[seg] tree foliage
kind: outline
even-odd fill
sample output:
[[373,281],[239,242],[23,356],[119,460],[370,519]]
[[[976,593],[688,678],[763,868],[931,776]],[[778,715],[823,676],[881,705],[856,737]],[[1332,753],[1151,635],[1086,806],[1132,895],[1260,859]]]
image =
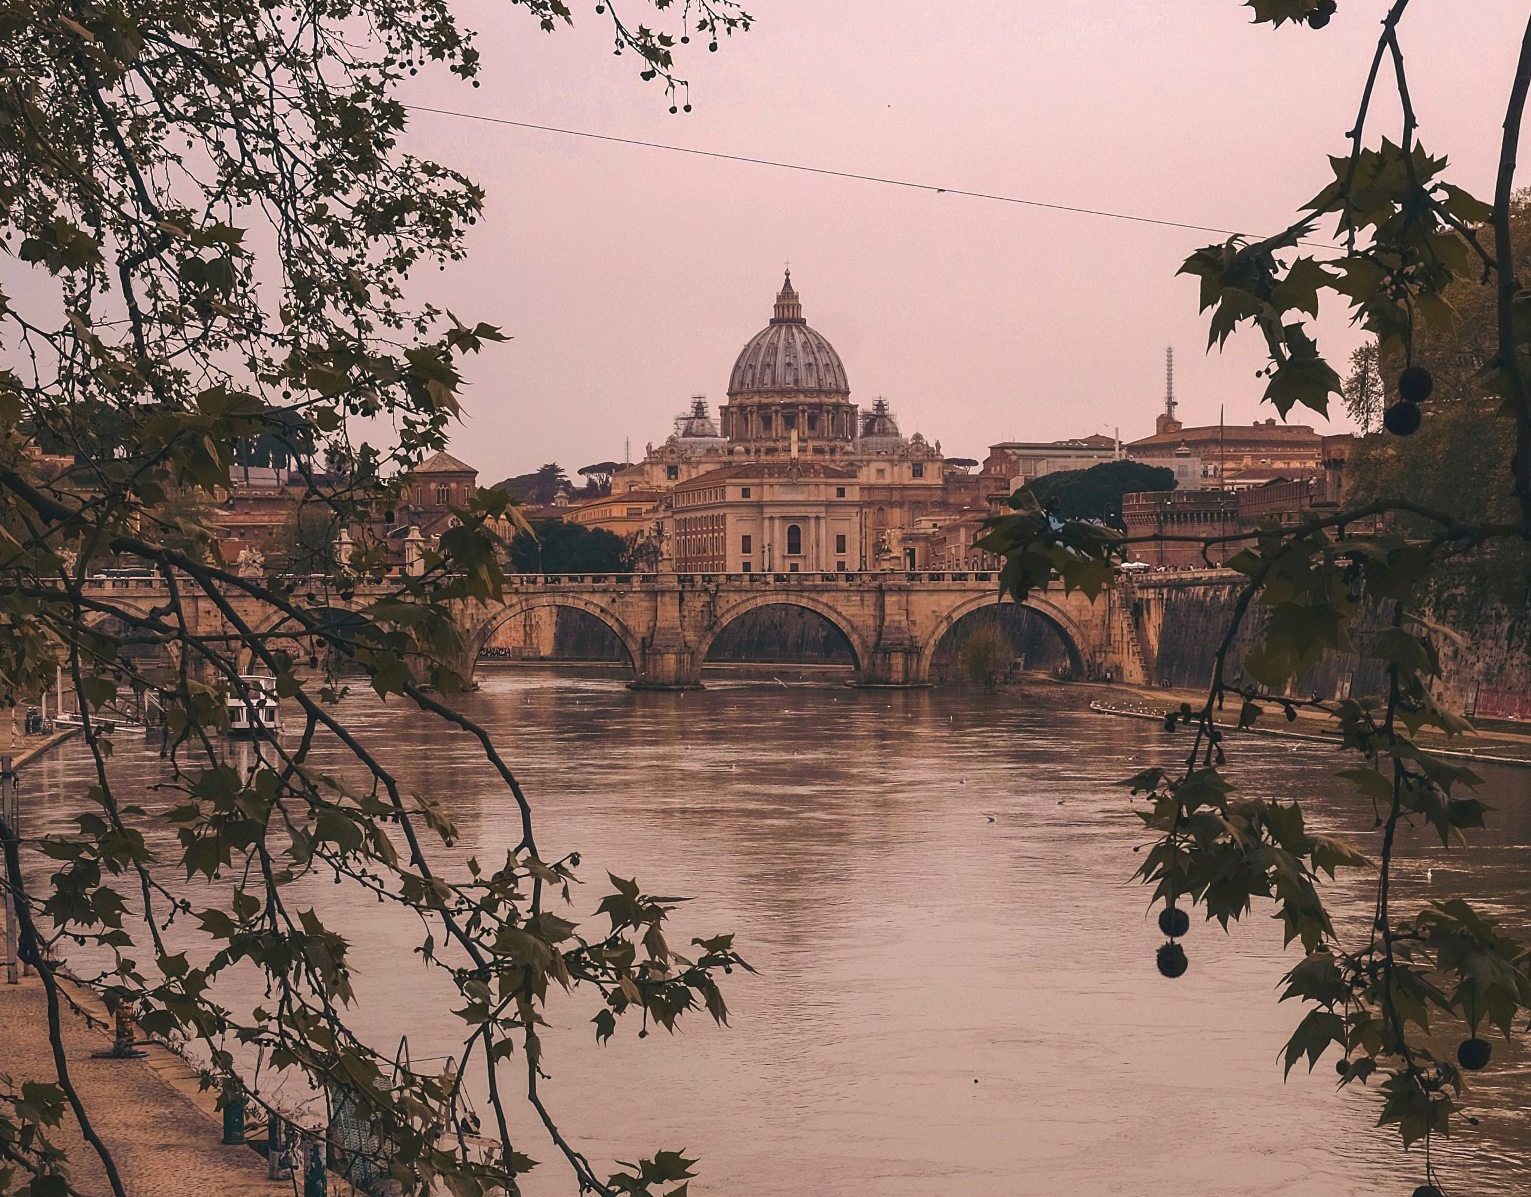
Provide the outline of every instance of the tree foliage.
[[510,542],[510,561],[513,569],[520,573],[575,574],[618,572],[626,568],[627,548],[623,538],[605,529],[588,527],[555,519],[534,520],[529,530],[518,534]]
[[1060,471],[1042,476],[1027,485],[1027,489],[1046,512],[1063,519],[1094,520],[1123,530],[1122,497],[1130,493],[1173,490],[1177,484],[1173,470],[1128,460],[1101,463],[1082,470]]
[[[1165,714],[1187,741],[1178,760],[1142,771],[1125,782],[1153,839],[1137,873],[1164,905],[1159,967],[1167,978],[1185,973],[1186,904],[1225,926],[1268,902],[1302,957],[1286,975],[1284,996],[1307,1005],[1284,1054],[1285,1068],[1338,1056],[1341,1086],[1370,1085],[1381,1103],[1379,1125],[1395,1127],[1405,1146],[1423,1141],[1421,1197],[1446,1192],[1429,1145],[1449,1132],[1472,1093],[1465,1075],[1487,1060],[1479,1032],[1511,1035],[1531,1004],[1528,948],[1480,907],[1451,894],[1410,909],[1396,894],[1395,855],[1400,826],[1422,822],[1458,851],[1490,812],[1473,794],[1477,775],[1426,748],[1421,735],[1467,736],[1472,726],[1438,696],[1441,647],[1453,634],[1429,618],[1440,579],[1467,563],[1522,556],[1531,540],[1531,294],[1524,287],[1524,219],[1514,197],[1516,155],[1531,78],[1531,24],[1507,89],[1501,161],[1492,202],[1479,199],[1445,178],[1447,162],[1419,145],[1401,32],[1410,0],[1394,0],[1386,12],[1346,152],[1331,158],[1332,179],[1289,228],[1260,239],[1239,236],[1195,252],[1182,269],[1198,280],[1214,347],[1244,326],[1259,332],[1268,352],[1265,397],[1284,416],[1299,404],[1323,412],[1342,381],[1320,350],[1309,325],[1324,304],[1341,301],[1374,340],[1373,353],[1355,364],[1386,388],[1388,407],[1424,407],[1423,427],[1411,442],[1371,442],[1362,453],[1362,500],[1312,514],[1293,525],[1197,539],[1241,546],[1228,564],[1243,577],[1237,600],[1216,648],[1207,699]],[[1346,760],[1336,779],[1377,824],[1373,842],[1351,844],[1315,832],[1296,800],[1242,794],[1225,767],[1242,730],[1306,706],[1329,716]],[[1052,519],[1025,489],[989,525],[979,546],[1004,557],[1001,585],[1018,599],[1050,582],[1096,594],[1139,539],[1092,523]],[[1296,693],[1297,680],[1324,652],[1356,652],[1377,662],[1386,683],[1378,693],[1322,702]],[[1332,0],[1249,0],[1257,21],[1313,37],[1340,7]],[[1375,898],[1359,920],[1337,918],[1321,883],[1342,869],[1371,872]],[[1374,96],[1390,79],[1403,113],[1395,135],[1377,137],[1370,118]],[[1247,625],[1258,642],[1237,671],[1230,666],[1230,648]],[[1434,494],[1404,462],[1436,460]],[[1354,391],[1348,399],[1369,420],[1379,397]],[[1408,432],[1416,422],[1409,411],[1388,426]],[[1315,249],[1327,237],[1339,242],[1336,252]],[[1442,1047],[1465,1035],[1459,1053]]]
[[1350,370],[1341,386],[1347,412],[1363,434],[1380,431],[1387,400],[1387,386],[1382,376],[1376,341],[1368,341],[1355,349],[1350,356]]
[[[68,999],[57,963],[67,947],[84,984],[133,1011],[145,1030],[200,1045],[219,1082],[261,1105],[278,1077],[350,1104],[379,1137],[376,1166],[409,1192],[514,1193],[533,1158],[510,1134],[509,1104],[523,1099],[580,1192],[679,1196],[693,1163],[672,1150],[602,1169],[568,1139],[541,1095],[543,1010],[573,988],[599,993],[598,1039],[638,1021],[670,1027],[692,1010],[727,1018],[717,975],[744,965],[725,934],[672,945],[668,929],[678,903],[614,876],[597,926],[582,929],[564,915],[579,856],[540,847],[531,803],[488,735],[450,704],[467,683],[468,650],[453,612],[502,595],[500,526],[517,518],[503,490],[471,495],[413,573],[393,572],[383,536],[409,467],[444,445],[459,415],[460,362],[503,339],[499,330],[411,300],[413,277],[457,259],[484,195],[469,179],[411,149],[399,84],[423,70],[474,81],[481,66],[473,38],[443,0],[341,0],[321,6],[96,0],[72,5],[0,4],[0,241],[5,249],[0,386],[0,670],[6,702],[25,701],[63,672],[78,696],[96,782],[65,798],[77,812],[71,830],[32,844],[0,820],[5,881],[18,905],[22,958],[38,970],[51,1008]],[[418,957],[455,987],[465,1046],[452,1072],[399,1066],[352,1029],[352,962],[345,932],[293,895],[315,873],[361,888],[419,922]],[[500,860],[462,862],[436,794],[408,790],[335,704],[346,689],[323,663],[332,660],[474,742],[513,804],[517,838]],[[222,560],[213,509],[232,488],[241,446],[281,450],[304,481],[303,505],[355,534],[332,579],[246,576]],[[58,1049],[56,1077],[0,1087],[0,1190],[33,1197],[75,1192],[75,1162],[58,1129],[76,1121],[119,1197],[127,1190]],[[676,47],[694,34],[710,43],[750,22],[730,0],[607,0],[596,8],[621,53],[680,102]],[[166,718],[166,781],[152,810],[116,790],[102,709],[128,693],[153,693]],[[225,759],[226,696],[251,702],[242,674],[268,673],[298,726],[246,774]],[[123,560],[141,563],[158,586],[150,606],[126,604],[92,575]],[[463,1085],[475,1070],[489,1091],[485,1145],[461,1135]],[[254,970],[271,997],[250,1009],[219,999],[224,977]],[[174,663],[167,677],[148,677],[106,627],[121,628]],[[573,19],[561,0],[512,0],[511,8],[549,32]],[[319,769],[311,754],[319,741],[341,747],[352,768]],[[353,436],[358,419],[393,430],[384,444]],[[342,622],[325,613],[331,600],[355,611]]]
[[973,630],[963,637],[958,649],[958,658],[964,673],[969,681],[990,691],[995,690],[1014,658],[1015,652],[1009,637],[999,627],[983,626]]
[[511,477],[495,484],[495,489],[505,493],[518,502],[543,506],[551,505],[560,493],[573,489],[562,466],[556,463],[547,463],[530,473]]
[[283,531],[277,562],[272,563],[283,573],[295,576],[332,575],[339,565],[336,544],[340,529],[339,523],[332,512],[322,506],[303,505],[294,509]]
[[[1493,356],[1497,333],[1497,315],[1493,292],[1474,275],[1455,280],[1443,294],[1457,317],[1445,327],[1423,326],[1415,337],[1412,362],[1431,371],[1434,382],[1421,433],[1404,439],[1380,433],[1381,403],[1374,401],[1376,434],[1362,438],[1346,467],[1349,491],[1354,501],[1365,503],[1400,494],[1464,521],[1512,522],[1517,514],[1517,500],[1506,485],[1516,454],[1516,425],[1503,414],[1504,398],[1487,388],[1479,367]],[[1499,538],[1480,546],[1470,559],[1459,560],[1442,581],[1443,587],[1461,586],[1469,599],[1488,593],[1511,604],[1525,604],[1531,594],[1531,551],[1517,538]],[[1511,216],[1517,271],[1531,278],[1531,199],[1522,191],[1515,198]],[[1375,390],[1381,387],[1384,371],[1395,374],[1404,367],[1398,360],[1384,367],[1375,342],[1358,349],[1374,378],[1366,385]],[[1397,523],[1424,536],[1430,521],[1402,512]],[[1494,231],[1489,227],[1480,234],[1485,250],[1494,247]]]

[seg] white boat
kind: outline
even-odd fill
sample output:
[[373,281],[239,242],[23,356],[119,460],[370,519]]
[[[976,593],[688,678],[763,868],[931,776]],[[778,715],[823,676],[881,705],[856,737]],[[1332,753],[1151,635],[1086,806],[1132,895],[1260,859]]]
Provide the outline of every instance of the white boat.
[[[143,730],[144,724],[105,712],[101,712],[91,716],[91,726],[94,731],[108,733],[119,730]],[[54,728],[84,728],[84,721],[80,714],[73,712],[62,712],[52,717],[51,722]]]
[[279,704],[276,692],[276,678],[266,675],[242,675],[238,678],[240,692],[228,692],[225,701],[229,735],[234,738],[251,738],[274,737],[280,733]]

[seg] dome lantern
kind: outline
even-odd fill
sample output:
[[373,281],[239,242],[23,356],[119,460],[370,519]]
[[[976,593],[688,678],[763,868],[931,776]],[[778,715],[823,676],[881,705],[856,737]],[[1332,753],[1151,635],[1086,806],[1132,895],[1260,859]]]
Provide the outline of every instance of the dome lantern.
[[793,288],[790,275],[790,268],[785,275],[783,286],[777,297],[771,324],[793,323],[798,324],[806,324],[798,294]]

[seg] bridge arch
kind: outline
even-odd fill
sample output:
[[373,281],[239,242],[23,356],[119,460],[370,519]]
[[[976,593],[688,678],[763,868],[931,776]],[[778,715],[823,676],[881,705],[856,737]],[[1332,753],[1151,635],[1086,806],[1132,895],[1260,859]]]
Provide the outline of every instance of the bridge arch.
[[857,677],[864,677],[872,659],[872,647],[848,615],[832,604],[800,591],[790,590],[752,594],[728,605],[715,613],[695,650],[695,670],[699,674],[715,641],[724,629],[749,612],[771,606],[792,606],[812,611],[830,624],[844,636],[849,645]]
[[508,601],[475,629],[467,645],[470,655],[469,680],[475,670],[481,653],[497,629],[514,619],[533,611],[562,608],[580,611],[601,623],[618,639],[627,655],[630,668],[636,677],[642,658],[642,644],[640,639],[622,619],[601,603],[578,594],[538,594]]
[[[94,629],[113,621],[129,626],[119,617],[125,615],[132,618],[147,621],[153,618],[150,609],[142,603],[135,601],[126,601],[112,600],[110,610],[85,608],[82,612],[84,626]],[[170,625],[174,622],[162,614],[160,619]]]
[[1062,642],[1074,672],[1084,677],[1086,671],[1086,647],[1091,642],[1085,631],[1068,612],[1047,600],[1031,596],[1024,603],[1016,604],[1010,599],[1001,599],[997,593],[991,592],[961,600],[943,615],[921,647],[917,677],[928,680],[939,647],[943,639],[963,618],[980,610],[1003,606],[1014,606],[1034,612],[1052,626]]
[[[324,633],[330,633],[345,641],[344,628],[366,622],[364,618],[349,607],[333,603],[322,603],[303,608],[303,614],[319,626],[313,631],[297,617],[279,611],[262,626],[253,629],[260,643],[274,651],[283,651],[300,659],[307,653],[317,653]],[[238,663],[239,672],[245,675],[264,672],[266,667],[253,648],[246,647],[242,650]]]
[[[147,646],[154,646],[168,658],[175,641],[171,639],[160,640],[152,633],[142,630],[130,621],[139,620],[148,623],[158,622],[170,628],[175,626],[174,618],[161,611],[156,615],[148,605],[138,602],[113,600],[110,610],[86,609],[82,612],[84,626],[91,631],[110,637],[121,644],[142,650]],[[145,655],[141,650],[137,655]]]

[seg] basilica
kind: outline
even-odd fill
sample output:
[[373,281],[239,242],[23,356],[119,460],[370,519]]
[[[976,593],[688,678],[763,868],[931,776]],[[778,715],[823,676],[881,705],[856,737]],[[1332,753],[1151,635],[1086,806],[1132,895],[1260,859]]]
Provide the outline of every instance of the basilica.
[[715,417],[699,395],[663,444],[647,446],[643,459],[615,472],[610,495],[570,507],[566,519],[630,535],[649,529],[659,546],[662,567],[684,572],[824,572],[898,568],[941,568],[976,564],[971,543],[978,526],[1019,483],[1016,451],[1029,449],[1034,471],[1085,468],[1121,453],[1109,437],[1036,446],[995,446],[984,463],[943,458],[940,441],[930,443],[917,432],[905,437],[887,403],[879,398],[865,411],[853,403],[846,367],[830,341],[808,323],[789,272],[777,296],[769,322],[743,345],[730,372],[726,402]]

